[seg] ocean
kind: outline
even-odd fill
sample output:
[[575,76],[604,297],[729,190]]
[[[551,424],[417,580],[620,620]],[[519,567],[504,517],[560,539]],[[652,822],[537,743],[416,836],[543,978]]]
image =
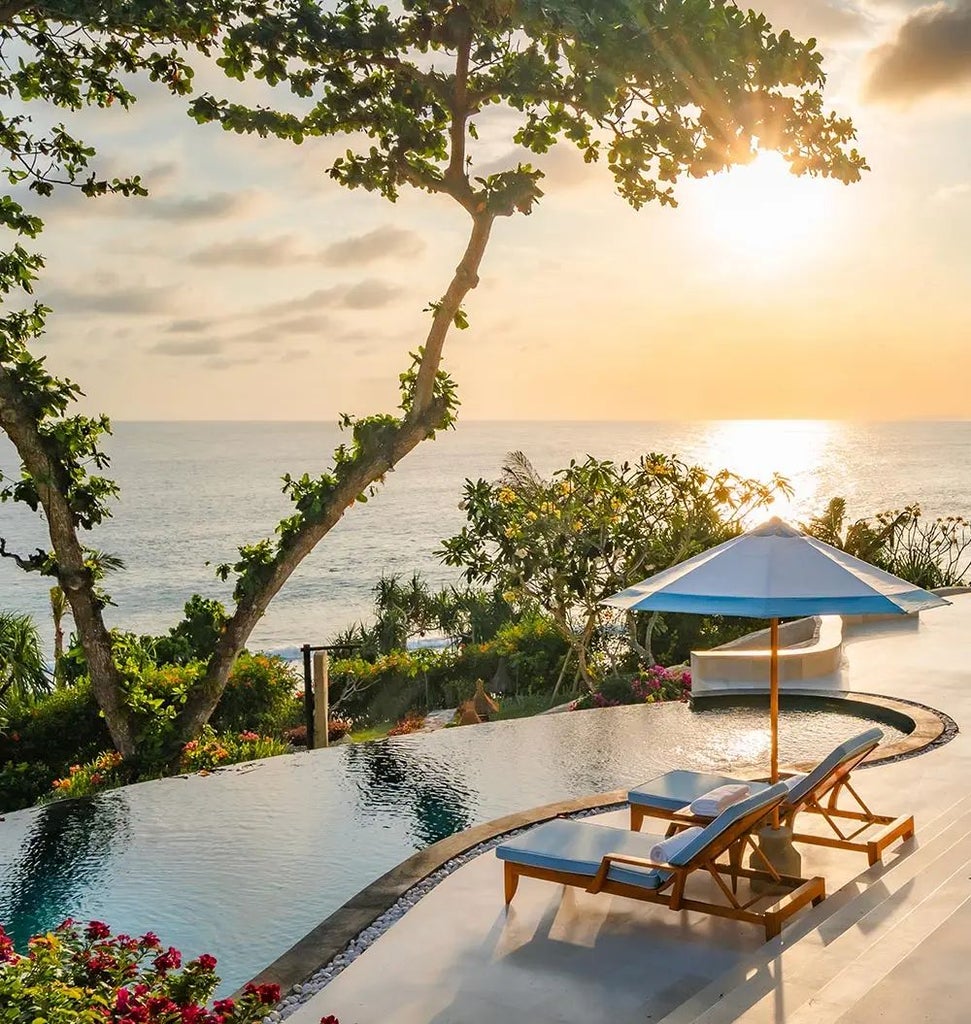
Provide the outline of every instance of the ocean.
[[[458,581],[458,572],[440,564],[434,553],[442,540],[462,527],[461,492],[465,478],[497,478],[505,453],[522,450],[541,472],[548,473],[588,454],[601,458],[630,459],[648,451],[672,454],[714,470],[725,468],[762,478],[779,471],[790,479],[795,494],[771,510],[797,523],[820,510],[832,496],[843,495],[854,518],[917,502],[931,515],[971,515],[971,422],[861,423],[827,421],[712,421],[708,422],[460,422],[457,429],[421,446],[394,471],[376,497],[351,509],[278,595],[252,637],[250,646],[295,658],[298,645],[325,643],[335,632],[369,615],[373,586],[381,574],[422,572],[435,585]],[[327,467],[329,454],[343,436],[332,424],[267,422],[121,422],[106,445],[121,492],[114,517],[85,539],[88,544],[122,556],[127,567],[107,582],[116,605],[105,610],[109,625],[141,633],[162,633],[179,619],[183,603],[195,592],[228,600],[231,587],[215,579],[214,565],[234,558],[236,545],[267,537],[290,506],[279,485],[282,474],[319,473]],[[0,561],[0,609],[30,612],[49,639],[48,580],[23,574],[10,560]],[[12,551],[28,551],[45,544],[44,524],[26,508],[0,504],[0,533]],[[0,441],[0,470],[8,472],[17,465],[13,449],[3,437]]]

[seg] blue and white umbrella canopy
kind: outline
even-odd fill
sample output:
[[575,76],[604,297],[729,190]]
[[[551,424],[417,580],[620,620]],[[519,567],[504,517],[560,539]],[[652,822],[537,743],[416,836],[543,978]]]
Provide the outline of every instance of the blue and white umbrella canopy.
[[606,599],[603,604],[627,611],[661,611],[763,618],[784,618],[823,614],[904,614],[948,604],[946,600],[807,535],[776,517],[760,526],[644,580]]
[[763,618],[771,619],[770,694],[772,746],[771,778],[774,783],[778,777],[778,619],[821,614],[905,614],[949,604],[946,600],[807,535],[776,517],[764,524],[726,542],[663,571],[605,600],[603,604],[626,611],[658,611]]

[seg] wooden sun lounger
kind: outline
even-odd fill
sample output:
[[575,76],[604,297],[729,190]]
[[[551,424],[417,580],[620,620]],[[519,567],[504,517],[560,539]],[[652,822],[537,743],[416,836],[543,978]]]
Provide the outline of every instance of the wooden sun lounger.
[[[806,879],[780,875],[764,857],[765,871],[741,867],[743,851],[748,844],[761,856],[750,834],[783,800],[787,789],[780,783],[735,805],[710,823],[667,863],[654,863],[648,854],[660,837],[574,820],[556,819],[542,824],[497,847],[497,856],[504,861],[505,902],[509,905],[523,876],[582,888],[591,893],[603,892],[667,906],[671,910],[692,910],[763,926],[767,940],[778,935],[785,921],[804,906],[819,903],[825,896],[825,881],[819,877]],[[789,891],[768,906],[757,907],[769,897],[757,894],[743,903],[737,896],[738,878],[758,880]],[[695,872],[714,878],[721,903],[685,893],[689,879]],[[729,864],[716,863],[722,853],[729,853]]]
[[[879,729],[873,728],[841,744],[802,779],[792,784],[780,806],[780,820],[793,830],[793,841],[866,853],[870,866],[880,860],[885,849],[897,841],[913,838],[915,831],[913,815],[891,816],[876,814],[869,808],[850,783],[850,774],[878,745],[883,735]],[[686,805],[716,787],[746,781],[732,778],[685,771],[672,771],[629,792],[631,830],[639,831],[646,816],[671,821],[669,834],[691,825],[704,824],[712,819],[691,814]],[[801,811],[819,815],[831,830],[831,836],[796,832],[795,821]],[[855,807],[838,807],[844,792],[855,802]],[[765,791],[766,783],[747,782],[753,793]]]

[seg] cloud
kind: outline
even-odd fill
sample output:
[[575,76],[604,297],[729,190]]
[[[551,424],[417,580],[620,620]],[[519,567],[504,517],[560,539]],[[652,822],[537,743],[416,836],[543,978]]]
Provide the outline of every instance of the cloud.
[[940,187],[934,194],[933,198],[938,201],[945,202],[950,202],[965,196],[971,195],[971,183],[966,182]]
[[333,243],[326,248],[321,257],[322,262],[329,265],[363,265],[387,257],[412,257],[421,253],[426,245],[416,232],[389,225],[385,225],[369,232]]
[[273,304],[260,311],[261,315],[272,316],[331,308],[342,308],[358,310],[374,309],[389,305],[400,293],[400,288],[375,278],[369,278],[352,285],[337,285],[315,290],[301,297]]
[[93,292],[76,290],[68,287],[54,289],[46,293],[43,301],[60,313],[134,314],[139,315],[168,312],[171,308],[174,289],[169,287],[135,286],[117,287],[112,279],[106,279],[103,289]]
[[191,357],[212,356],[222,352],[224,344],[223,340],[206,338],[189,341],[170,341],[164,340],[156,343],[149,348],[149,352],[170,356],[186,356]]
[[278,341],[282,338],[288,338],[294,335],[321,335],[329,329],[330,323],[325,316],[308,314],[302,316],[290,317],[265,323],[233,337],[230,341],[234,343],[249,343],[264,344]]
[[335,266],[361,265],[388,258],[411,258],[422,252],[426,245],[416,232],[387,225],[369,232],[333,243],[321,251],[314,251],[302,248],[293,236],[285,235],[270,239],[244,238],[209,245],[190,255],[189,260],[193,264],[211,266],[234,266],[264,268],[301,264],[321,264]]
[[236,266],[265,268],[292,264],[307,261],[307,255],[299,253],[291,236],[281,236],[276,238],[266,239],[238,239],[230,242],[216,243],[192,253],[189,257],[189,262],[197,265],[214,266]]
[[864,98],[872,102],[908,104],[931,94],[971,87],[971,0],[958,0],[954,5],[939,3],[918,10],[902,22],[895,39],[875,49],[870,55],[870,70],[864,89]]
[[225,220],[250,214],[264,204],[264,195],[257,190],[253,189],[236,193],[226,192],[216,192],[203,196],[189,196],[178,199],[162,199],[144,198],[131,204],[132,211],[151,219],[180,223],[202,220]]
[[166,332],[179,334],[188,333],[197,333],[204,330],[212,326],[213,321],[205,319],[178,319],[171,322],[166,328]]
[[300,361],[309,357],[310,351],[306,349],[291,349],[283,353],[280,357],[279,362],[284,363],[290,363]]

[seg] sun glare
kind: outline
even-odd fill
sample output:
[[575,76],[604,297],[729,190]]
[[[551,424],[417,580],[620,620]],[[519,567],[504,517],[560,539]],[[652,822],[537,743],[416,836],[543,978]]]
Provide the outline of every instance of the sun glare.
[[763,269],[786,266],[818,248],[824,237],[827,225],[826,208],[833,182],[791,175],[784,159],[776,153],[761,153],[751,164],[738,166],[697,184],[693,204],[703,230],[715,250],[732,259]]
[[812,505],[818,486],[817,472],[827,454],[827,449],[834,438],[834,424],[820,420],[741,420],[712,423],[705,443],[709,451],[707,459],[709,465],[729,468],[744,476],[767,480],[776,472],[788,479],[793,489],[792,497],[779,496],[767,510],[763,509],[751,515],[745,525],[751,527],[773,515],[792,521],[802,518]]

